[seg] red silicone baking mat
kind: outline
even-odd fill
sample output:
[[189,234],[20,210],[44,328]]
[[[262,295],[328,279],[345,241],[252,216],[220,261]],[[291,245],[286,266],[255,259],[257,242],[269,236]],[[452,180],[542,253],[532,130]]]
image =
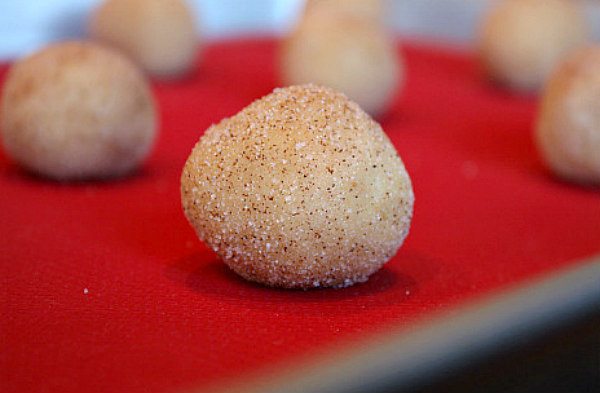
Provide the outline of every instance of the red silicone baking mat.
[[390,114],[379,120],[400,153],[413,180],[416,197],[415,213],[411,233],[399,254],[365,284],[338,290],[287,291],[264,288],[244,281],[228,271],[196,238],[181,212],[179,197],[179,172],[194,143],[210,124],[234,113],[277,86],[275,41],[248,40],[214,44],[205,50],[195,75],[183,81],[154,83],[162,119],[161,135],[153,156],[138,174],[115,182],[60,184],[27,175],[0,155],[0,248],[2,287],[0,331],[0,383],[2,392],[164,392],[191,386],[202,387],[385,331],[414,325],[419,320],[518,283],[556,271],[600,251],[600,189],[574,186],[552,178],[539,162],[531,137],[537,100],[510,95],[482,81],[472,55],[412,45],[402,49],[407,65],[407,84]]

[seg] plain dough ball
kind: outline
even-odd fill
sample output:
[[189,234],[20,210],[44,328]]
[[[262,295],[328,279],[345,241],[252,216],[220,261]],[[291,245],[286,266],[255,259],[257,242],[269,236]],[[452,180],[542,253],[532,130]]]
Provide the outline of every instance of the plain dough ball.
[[296,288],[348,286],[366,280],[396,253],[408,233],[412,215],[414,199],[410,178],[394,147],[379,125],[354,103],[341,94],[325,88],[309,85],[277,89],[268,96],[256,101],[236,115],[210,127],[194,148],[185,165],[182,175],[182,202],[185,214],[200,238],[220,256],[230,268],[246,279],[277,287]]
[[585,17],[576,4],[567,0],[505,0],[489,14],[483,25],[480,46],[480,56],[482,64],[490,78],[517,91],[536,91],[540,89],[553,70],[569,52],[585,43],[588,36]]
[[58,179],[79,179],[112,177],[126,174],[136,168],[151,150],[156,135],[156,118],[154,102],[148,85],[139,69],[125,57],[109,49],[83,42],[71,42],[54,45],[18,62],[11,68],[4,86],[1,111],[3,145],[7,154],[28,169],[36,173]]
[[307,13],[311,12],[318,8],[332,8],[336,12],[342,12],[351,13],[356,16],[369,18],[373,21],[378,23],[382,21],[384,12],[383,0],[308,0],[305,9]]
[[194,18],[191,11],[183,0],[106,0],[93,14],[90,24],[90,32],[92,37],[114,46],[120,49],[130,56],[150,74],[159,77],[177,77],[185,74],[193,67],[199,45],[199,40]]
[[329,7],[317,7],[314,12],[308,11],[296,28],[283,43],[280,56],[280,69],[283,83],[287,85],[314,83],[330,87],[345,93],[371,115],[380,115],[388,110],[402,83],[403,69],[397,48],[393,39],[380,24],[367,17],[359,17],[350,12],[337,12]]
[[600,184],[600,46],[577,50],[557,71],[552,77],[545,91],[537,124],[537,144],[547,165],[559,176],[572,181],[584,183]]

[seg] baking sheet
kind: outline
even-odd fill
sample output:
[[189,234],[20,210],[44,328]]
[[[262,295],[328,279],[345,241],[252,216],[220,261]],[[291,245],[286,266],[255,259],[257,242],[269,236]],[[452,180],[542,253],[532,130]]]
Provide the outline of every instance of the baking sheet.
[[162,392],[194,387],[201,390],[244,375],[354,343],[391,331],[407,331],[423,320],[519,284],[579,265],[579,259],[600,253],[600,193],[598,188],[582,188],[556,180],[544,170],[530,137],[536,108],[536,98],[508,95],[483,81],[471,54],[416,45],[401,48],[407,64],[407,82],[391,113],[379,120],[400,153],[413,180],[416,200],[412,231],[400,253],[366,283],[342,290],[288,291],[268,289],[243,281],[226,269],[196,238],[181,212],[179,197],[179,173],[194,143],[209,125],[231,115],[277,86],[275,40],[246,40],[218,43],[206,49],[194,75],[184,81],[153,83],[162,118],[161,135],[153,156],[138,174],[115,182],[60,184],[27,175],[0,155],[0,251],[3,298],[0,328],[4,348],[0,360],[4,392]]

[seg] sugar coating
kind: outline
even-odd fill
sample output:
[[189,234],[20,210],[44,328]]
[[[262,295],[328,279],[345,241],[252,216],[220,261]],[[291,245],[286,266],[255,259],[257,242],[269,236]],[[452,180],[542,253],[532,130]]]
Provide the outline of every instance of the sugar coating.
[[334,7],[340,2],[322,1],[307,9],[303,18],[287,38],[283,41],[280,52],[280,70],[282,82],[286,85],[313,83],[330,87],[343,92],[356,102],[366,111],[372,115],[381,115],[387,111],[400,89],[403,81],[403,65],[394,41],[381,25],[378,20],[367,12],[364,16],[358,15],[349,5]]
[[50,46],[18,62],[11,68],[4,86],[1,110],[1,136],[6,153],[30,171],[56,179],[67,180],[113,177],[129,173],[137,167],[149,153],[154,142],[156,133],[156,116],[154,102],[148,85],[139,69],[126,58],[118,53],[91,43],[79,42],[69,42]]
[[131,57],[149,73],[154,76],[164,78],[172,78],[182,76],[189,72],[194,63],[200,43],[194,15],[183,0],[106,0],[93,14],[89,24],[89,31],[93,38],[116,47]]
[[210,127],[194,148],[185,165],[181,179],[182,202],[185,214],[200,238],[220,256],[230,268],[243,277],[269,286],[290,288],[341,287],[365,281],[397,252],[408,233],[413,211],[414,197],[410,179],[399,156],[380,126],[345,95],[312,84],[279,89],[248,106],[236,115]]
[[537,145],[546,163],[557,175],[569,180],[582,183],[600,184],[600,45],[577,50],[553,75],[546,87],[537,121],[536,134]]
[[569,52],[585,43],[589,34],[585,18],[575,1],[565,0],[505,0],[492,10],[483,23],[480,36],[479,51],[481,61],[489,77],[513,90],[522,91],[536,91],[540,89],[553,70]]

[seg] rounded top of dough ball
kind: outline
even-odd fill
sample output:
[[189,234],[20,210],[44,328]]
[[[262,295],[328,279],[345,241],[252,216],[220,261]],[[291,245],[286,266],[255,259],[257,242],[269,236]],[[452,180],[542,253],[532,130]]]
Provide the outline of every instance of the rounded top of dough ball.
[[317,9],[324,8],[328,8],[335,12],[342,13],[340,12],[350,13],[357,17],[366,18],[374,22],[378,23],[382,21],[384,12],[384,9],[382,0],[307,0],[305,11],[308,13],[317,10],[316,12],[321,12]]
[[183,0],[106,0],[92,15],[89,28],[92,37],[116,47],[131,57],[149,73],[154,76],[166,78],[180,76],[188,72],[192,67],[196,58],[199,40],[194,15]]
[[586,21],[578,5],[568,0],[504,0],[488,16],[483,23],[480,42],[480,58],[490,78],[515,90],[524,91],[535,91],[540,89],[553,70],[568,53],[586,42],[588,35]]
[[271,94],[256,101],[236,115],[210,127],[194,148],[185,165],[182,176],[182,201],[185,213],[200,238],[220,256],[236,272],[247,279],[271,286],[294,288],[345,286],[364,281],[395,254],[408,233],[412,215],[414,198],[410,179],[397,152],[379,125],[355,104],[342,95],[326,88],[309,85],[277,89]]
[[319,8],[317,12],[308,12],[288,38],[283,41],[280,56],[280,66],[283,83],[287,85],[314,83],[330,87],[343,92],[356,102],[371,115],[380,115],[387,111],[401,85],[403,71],[398,50],[392,37],[378,23],[347,13],[339,13],[329,8]]
[[545,161],[556,174],[568,180],[584,183],[600,184],[600,47],[596,46],[578,50],[566,61],[558,69],[552,76],[545,89],[537,124],[537,143]]
[[118,176],[131,171],[147,156],[154,142],[156,130],[156,118],[154,101],[144,76],[134,64],[118,53],[94,44],[81,42],[70,42],[50,46],[18,62],[11,68],[4,85],[1,110],[1,134],[5,150],[8,155],[28,169],[39,174],[58,179],[100,178]]

